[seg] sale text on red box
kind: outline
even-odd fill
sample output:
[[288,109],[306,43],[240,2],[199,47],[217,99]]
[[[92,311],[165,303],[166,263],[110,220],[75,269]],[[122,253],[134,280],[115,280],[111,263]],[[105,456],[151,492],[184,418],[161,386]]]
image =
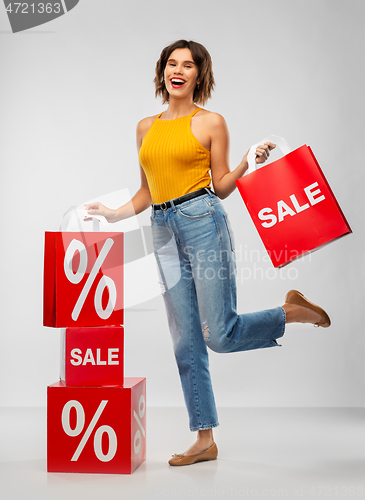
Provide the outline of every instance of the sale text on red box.
[[88,327],[70,328],[64,329],[61,333],[61,371],[60,378],[66,385],[75,386],[94,386],[123,385],[124,371],[124,328],[121,326],[108,326],[104,327]]

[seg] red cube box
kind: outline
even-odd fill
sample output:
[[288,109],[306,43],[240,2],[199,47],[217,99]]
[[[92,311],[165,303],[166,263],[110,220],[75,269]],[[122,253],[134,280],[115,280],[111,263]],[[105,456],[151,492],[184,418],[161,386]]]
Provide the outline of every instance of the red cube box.
[[47,391],[47,468],[48,472],[102,473],[130,474],[146,459],[146,378],[125,378],[123,387],[69,387],[60,382],[48,386]]
[[106,327],[91,327],[69,328],[62,330],[61,335],[61,369],[60,378],[66,385],[73,386],[84,386],[123,385],[124,373],[124,355],[124,331],[123,326],[108,326]]
[[44,300],[43,325],[51,327],[102,326],[123,324],[123,233],[89,232],[45,232],[44,278]]

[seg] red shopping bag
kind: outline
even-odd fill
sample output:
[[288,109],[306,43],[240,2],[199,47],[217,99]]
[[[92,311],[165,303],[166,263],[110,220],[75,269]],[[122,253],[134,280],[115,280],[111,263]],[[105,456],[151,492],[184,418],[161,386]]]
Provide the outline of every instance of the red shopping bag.
[[44,277],[44,298],[43,321],[44,326],[55,327],[96,326],[119,325],[123,324],[123,233],[109,232],[59,232],[45,232]]
[[[287,154],[280,159],[268,165],[248,173],[235,182],[274,266],[279,269],[299,257],[315,250],[327,243],[352,232],[350,227],[318,163],[310,147],[305,145]],[[259,143],[270,141],[280,143],[280,149],[285,149],[286,143],[274,136],[270,136]],[[250,171],[254,160],[254,145],[250,153]]]

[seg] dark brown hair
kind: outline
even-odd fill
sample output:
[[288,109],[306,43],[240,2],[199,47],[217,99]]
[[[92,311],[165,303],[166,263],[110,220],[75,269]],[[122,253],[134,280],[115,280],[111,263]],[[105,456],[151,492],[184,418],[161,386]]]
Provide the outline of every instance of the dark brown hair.
[[215,85],[212,68],[212,63],[210,55],[204,46],[194,41],[178,40],[163,49],[156,65],[156,75],[154,79],[155,87],[155,96],[161,96],[163,104],[169,102],[169,95],[166,89],[164,79],[164,71],[168,60],[172,52],[177,49],[187,48],[190,49],[194,62],[197,66],[198,70],[198,79],[199,85],[196,86],[193,96],[193,102],[204,105],[207,100],[211,97],[211,93]]

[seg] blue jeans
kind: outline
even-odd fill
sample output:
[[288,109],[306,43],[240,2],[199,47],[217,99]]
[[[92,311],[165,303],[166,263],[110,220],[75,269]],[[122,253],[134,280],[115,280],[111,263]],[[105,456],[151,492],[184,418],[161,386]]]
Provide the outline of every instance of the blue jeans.
[[285,310],[281,307],[256,312],[238,315],[236,311],[236,269],[233,237],[228,218],[218,197],[207,190],[207,193],[175,206],[172,200],[172,206],[165,210],[152,210],[151,220],[154,249],[160,275],[162,292],[167,312],[175,356],[180,376],[185,401],[189,416],[189,424],[192,431],[211,428],[219,425],[209,370],[209,361],[207,347],[216,352],[225,353],[243,351],[280,345],[274,340],[282,337],[285,329]]

